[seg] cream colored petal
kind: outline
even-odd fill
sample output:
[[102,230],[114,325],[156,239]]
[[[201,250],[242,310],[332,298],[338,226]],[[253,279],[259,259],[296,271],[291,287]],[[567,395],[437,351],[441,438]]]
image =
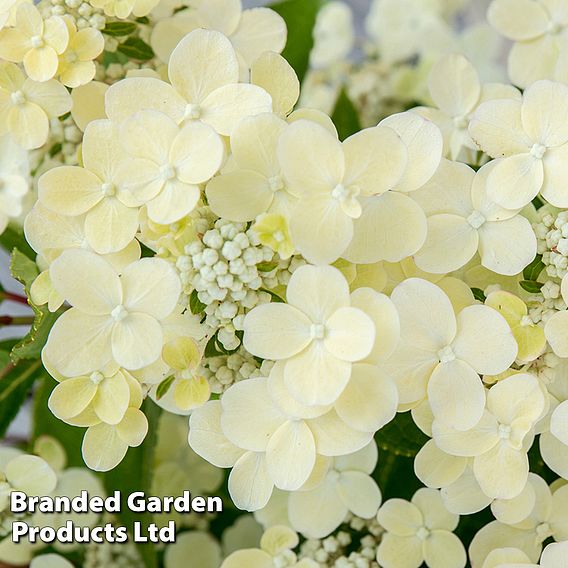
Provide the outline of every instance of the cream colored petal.
[[73,568],[73,564],[63,557],[58,554],[50,553],[48,554],[42,554],[33,558],[30,564],[30,568]]
[[80,62],[80,61],[66,68],[62,72],[61,63],[59,68],[60,78],[61,82],[67,87],[74,88],[87,84],[94,78],[96,71],[96,67],[93,61]]
[[52,79],[56,74],[58,66],[58,57],[57,52],[51,47],[47,45],[43,47],[30,49],[26,54],[23,61],[25,70],[29,78],[35,81],[42,82]]
[[282,17],[271,9],[261,7],[243,11],[237,30],[231,37],[233,45],[245,62],[247,67],[251,67],[254,61],[267,51],[281,53],[286,44],[287,36],[286,24]]
[[568,311],[556,312],[546,323],[545,328],[545,334],[548,342],[556,355],[560,357],[568,357]]
[[528,482],[521,493],[515,498],[508,500],[495,500],[491,505],[491,510],[496,519],[505,524],[511,525],[522,522],[529,517],[533,511],[536,500],[536,494],[532,484]]
[[97,315],[108,315],[122,300],[122,293],[119,278],[108,262],[94,253],[79,249],[71,249],[66,251],[54,261],[50,267],[50,278],[57,291],[73,306],[88,314]]
[[435,417],[437,421],[462,431],[468,430],[476,425],[481,418],[485,407],[485,389],[480,378],[470,365],[459,359],[455,359],[446,363],[439,364],[434,370],[428,384],[428,399]]
[[279,116],[284,117],[290,113],[298,100],[300,93],[300,84],[295,72],[288,62],[282,56],[272,51],[265,51],[252,63],[251,70],[251,83],[262,88],[272,96],[273,110]]
[[353,236],[353,219],[345,213],[340,203],[328,194],[318,193],[309,197],[302,197],[297,203],[291,214],[290,225],[291,238],[295,246],[309,262],[316,264],[328,264],[337,260],[349,245]]
[[464,546],[457,536],[445,530],[437,530],[432,532],[431,536],[424,543],[424,559],[428,566],[450,568],[465,568],[467,560]]
[[441,489],[441,493],[445,505],[450,511],[460,515],[473,514],[478,512],[486,508],[491,503],[492,499],[483,493],[473,473],[472,467],[469,464],[462,475],[453,483],[448,486]]
[[540,435],[539,444],[541,454],[547,466],[557,474],[565,478],[568,476],[568,446],[564,444],[549,432],[545,432]]
[[186,102],[171,85],[161,80],[149,77],[130,77],[117,82],[106,91],[105,98],[105,108],[107,116],[116,123],[120,123],[141,110],[153,110],[162,112],[179,124],[183,119]]
[[309,346],[298,354],[287,360],[284,372],[286,386],[296,400],[305,405],[327,405],[335,402],[347,384],[351,371],[351,363],[337,358],[328,351],[320,339],[312,342]]
[[401,537],[392,533],[388,533],[383,535],[377,551],[377,559],[381,566],[385,568],[418,568],[422,565],[424,558],[422,548],[422,541],[416,536]]
[[456,270],[466,265],[477,252],[479,241],[478,232],[463,217],[447,214],[439,214],[428,218],[427,223],[428,228],[426,240],[423,246],[414,257],[417,265],[421,269],[430,273],[443,274]]
[[274,198],[274,194],[270,188],[266,178],[252,170],[237,170],[214,177],[207,185],[206,192],[208,203],[214,212],[224,218],[238,222],[253,221],[257,216],[267,211]]
[[436,420],[434,422],[432,426],[433,437],[440,449],[453,455],[466,457],[480,455],[491,449],[499,441],[497,421],[493,415],[486,411],[479,423],[475,425],[472,429],[465,431],[458,430],[448,427]]
[[527,455],[522,451],[515,450],[506,443],[500,442],[490,450],[474,459],[474,473],[484,493],[493,498],[506,499],[511,499],[519,495],[525,486],[527,480],[529,468]]
[[568,86],[550,81],[539,81],[530,86],[523,94],[522,115],[522,122],[524,130],[531,139],[549,147],[555,147],[568,142],[568,128],[566,124],[568,120]]
[[568,155],[568,143],[557,148],[553,148],[547,151],[543,160],[544,168],[544,182],[541,191],[542,196],[550,203],[555,206],[564,208],[568,206],[568,193],[565,188],[563,181],[566,175],[565,166]]
[[117,424],[122,420],[129,405],[130,399],[130,388],[123,374],[119,372],[114,376],[104,379],[99,385],[93,401],[93,407],[97,415],[100,419],[108,424]]
[[176,405],[183,411],[192,410],[201,406],[209,400],[211,393],[209,382],[203,377],[177,380],[173,388],[173,398]]
[[439,287],[425,280],[414,278],[410,278],[398,285],[390,295],[399,313],[401,328],[401,335],[407,343],[420,350],[435,353],[453,341],[456,331],[456,321],[452,306],[449,300]]
[[88,243],[94,251],[100,254],[108,254],[122,250],[132,242],[139,227],[138,214],[138,209],[126,207],[116,198],[106,198],[93,207],[87,214],[85,222],[85,233]]
[[480,374],[497,374],[506,370],[513,362],[517,354],[518,348],[511,331],[505,319],[496,311],[486,306],[475,305],[464,308],[457,316],[458,330],[453,346],[454,351],[457,357],[465,361]]
[[378,450],[377,445],[373,439],[370,443],[357,452],[347,455],[334,458],[334,469],[341,472],[354,471],[359,471],[371,475],[375,469],[378,459]]
[[49,494],[54,490],[57,482],[57,477],[55,473],[47,463],[39,457],[31,455],[20,455],[10,460],[6,466],[4,473],[7,481],[14,487],[32,496]]
[[[272,556],[261,550],[257,549],[242,549],[234,552],[225,559],[221,565],[222,568],[242,568],[246,567],[261,568],[270,568],[273,564],[273,560]],[[183,558],[183,563],[180,563],[180,567],[187,565],[187,557],[185,554]],[[167,551],[175,547],[168,547]],[[178,568],[174,566],[173,568]]]
[[380,125],[387,126],[399,134],[403,142],[407,146],[408,158],[406,170],[396,186],[397,190],[405,192],[413,191],[423,186],[434,174],[439,166],[442,157],[443,143],[442,133],[434,123],[419,116],[411,111],[392,115],[382,121]]
[[129,446],[119,437],[115,427],[102,423],[88,428],[83,439],[82,452],[86,465],[95,471],[109,471],[118,465],[125,456]]
[[54,415],[63,420],[76,416],[82,412],[88,406],[95,396],[97,392],[97,385],[87,377],[76,377],[61,382],[53,390],[50,396],[48,405]]
[[357,430],[369,432],[375,432],[395,417],[398,404],[398,394],[395,383],[387,376],[374,366],[365,364],[355,364],[353,368],[349,382],[334,405],[335,410],[343,421],[351,427]]
[[323,341],[325,348],[337,358],[348,361],[360,361],[369,355],[375,342],[375,326],[371,318],[360,309],[348,307],[339,309],[330,316],[325,325],[326,329]]
[[97,119],[101,119],[106,117],[104,105],[105,94],[109,87],[107,84],[96,81],[91,82],[73,89],[71,94],[72,102],[72,108],[71,113],[74,120],[80,130],[85,131],[87,125],[92,121]]
[[459,520],[459,516],[447,510],[443,502],[440,492],[434,489],[426,488],[422,488],[417,491],[412,498],[411,502],[422,512],[425,526],[431,530],[436,530],[453,531],[457,527]]
[[159,194],[147,203],[148,216],[156,223],[166,225],[177,221],[192,211],[193,211],[201,196],[200,190],[198,186],[183,183],[176,179],[167,181]]
[[65,215],[80,215],[90,210],[103,199],[102,182],[97,176],[88,170],[77,166],[61,166],[52,169],[43,174],[38,183],[39,199],[43,205],[55,212]]
[[354,235],[348,248],[343,253],[341,257],[355,263],[369,264],[382,260],[397,262],[416,253],[424,243],[427,231],[426,218],[420,206],[406,195],[396,192],[388,192],[382,195],[360,200],[363,208],[362,214],[354,223]]
[[190,416],[189,445],[197,454],[217,467],[223,468],[232,467],[236,462],[244,453],[244,451],[232,444],[223,433],[221,426],[221,419],[222,409],[220,401],[209,401],[203,406],[193,411]]
[[210,179],[221,167],[224,157],[224,143],[212,128],[202,123],[197,122],[184,125],[173,141],[170,152],[170,163],[174,165],[179,179],[186,183],[195,185],[203,183]]
[[509,53],[508,64],[508,74],[512,83],[517,86],[524,89],[539,80],[553,78],[558,60],[558,54],[554,36],[550,33],[532,40],[514,43]]
[[376,482],[370,476],[358,471],[348,471],[341,474],[338,481],[337,491],[342,501],[352,513],[362,518],[369,519],[376,515],[378,509],[381,503],[381,492]]
[[383,504],[379,510],[377,515],[377,519],[381,526],[391,533],[401,537],[409,537],[414,535],[424,522],[423,516],[420,510],[413,503],[400,499],[390,499]]
[[43,20],[39,11],[33,4],[25,3],[18,7],[16,14],[16,27],[22,30],[22,32],[28,36],[41,35],[43,28]]
[[433,66],[429,76],[429,90],[434,103],[445,113],[453,117],[463,117],[468,115],[477,105],[481,92],[480,80],[474,66],[463,55],[451,54],[442,58]]
[[421,449],[416,456],[414,462],[414,471],[419,480],[428,487],[437,488],[447,487],[456,481],[463,473],[467,464],[467,458],[455,456],[446,453],[439,449],[434,440],[429,440]]
[[141,410],[132,407],[127,409],[126,413],[120,423],[116,426],[116,430],[120,438],[131,447],[137,447],[142,443],[148,431],[148,422],[146,416]]
[[333,409],[327,413],[319,417],[309,421],[309,425],[315,440],[317,453],[326,456],[339,456],[353,453],[363,448],[371,441],[373,437],[372,433],[361,432],[352,429],[345,424]]
[[[46,43],[55,50],[56,53],[60,55],[64,53],[69,43],[69,32],[66,24],[63,18],[57,16],[53,16],[43,20],[43,38]],[[75,38],[75,42],[84,39],[84,33],[80,36]],[[94,59],[102,50],[103,46],[101,42],[100,47],[100,51],[93,56]]]
[[159,320],[163,320],[173,312],[181,292],[181,285],[178,275],[169,262],[156,258],[145,258],[126,267],[121,276],[122,287],[124,295],[123,304],[128,311],[141,312],[148,314]]
[[151,364],[157,360],[161,353],[163,338],[161,326],[154,318],[144,313],[129,313],[126,317],[113,325],[112,338],[112,350],[114,359],[124,368],[130,370],[136,370]]
[[98,176],[102,181],[116,184],[115,175],[116,175],[117,165],[129,157],[124,150],[119,141],[119,130],[116,125],[109,120],[97,120],[90,123],[87,127],[84,135],[81,154],[84,167]]
[[29,38],[23,31],[17,28],[5,28],[0,31],[0,57],[6,61],[17,62],[22,62],[29,49]]
[[27,150],[35,149],[40,147],[47,141],[49,129],[48,117],[41,107],[32,103],[25,103],[11,109],[7,117],[7,122],[8,130],[11,134],[15,142],[23,148]]
[[560,543],[552,543],[546,546],[542,554],[540,563],[543,568],[553,568],[557,567],[562,568],[566,562],[568,551],[568,542],[562,542]]
[[519,153],[527,152],[532,145],[522,128],[521,115],[522,103],[516,100],[502,99],[488,101],[480,105],[476,110],[469,124],[469,133],[474,141],[479,145],[481,149],[494,158],[510,156]]
[[255,511],[264,507],[270,498],[274,487],[267,470],[264,454],[247,452],[237,461],[229,476],[228,483],[229,494],[238,508],[249,511]]
[[551,416],[550,433],[567,446],[568,446],[568,401],[563,401],[560,405],[556,407]]
[[243,344],[249,352],[266,359],[284,359],[292,356],[300,352],[307,347],[311,340],[310,335],[310,320],[300,311],[292,306],[278,303],[273,303],[255,307],[244,319],[244,335]]
[[199,104],[204,101],[207,96],[219,88],[232,83],[237,83],[239,75],[237,58],[230,42],[223,34],[217,31],[199,29],[191,32],[180,41],[171,55],[168,68],[169,78],[176,91],[190,103]]
[[230,441],[243,449],[258,452],[264,452],[273,434],[286,422],[286,418],[272,402],[267,389],[267,380],[263,378],[258,378],[244,381],[234,385],[225,392],[222,398],[223,412],[221,418],[222,430]]
[[268,472],[276,487],[283,490],[294,491],[300,488],[310,476],[315,465],[316,451],[314,438],[305,421],[288,421],[282,424],[270,438],[266,451],[266,463]]
[[[220,546],[215,538],[208,533],[191,530],[176,536],[176,544],[173,546],[166,547],[164,558],[164,568],[217,568],[221,565],[222,559],[222,554]],[[231,564],[227,562],[223,564],[223,568],[230,568]],[[191,555],[191,559],[188,564],[189,555]]]
[[509,39],[516,41],[523,41],[535,38],[545,33],[550,23],[550,16],[539,2],[535,2],[531,0],[495,0],[490,6],[487,16],[490,24]]
[[365,195],[377,195],[394,188],[401,178],[407,166],[408,153],[404,143],[395,131],[385,126],[379,126],[360,131],[346,139],[343,144],[345,159],[345,173],[343,183],[346,187],[356,187]]

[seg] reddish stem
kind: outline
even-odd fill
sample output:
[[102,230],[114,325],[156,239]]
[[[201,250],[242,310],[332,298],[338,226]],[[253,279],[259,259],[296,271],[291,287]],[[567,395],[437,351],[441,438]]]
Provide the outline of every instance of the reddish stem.
[[0,298],[3,300],[7,300],[15,302],[26,305],[29,305],[28,302],[27,298],[18,294],[5,291],[4,291],[0,294]]

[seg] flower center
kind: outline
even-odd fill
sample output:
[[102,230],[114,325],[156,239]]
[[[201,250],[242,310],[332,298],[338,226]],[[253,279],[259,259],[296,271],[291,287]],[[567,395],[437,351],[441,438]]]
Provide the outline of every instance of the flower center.
[[310,337],[313,339],[317,339],[319,340],[324,338],[325,334],[325,326],[322,324],[312,324],[310,330]]
[[552,536],[552,531],[550,526],[548,522],[543,522],[536,527],[536,532],[538,539],[542,542],[551,536]]
[[558,22],[553,22],[553,21],[549,23],[548,31],[549,33],[555,35],[561,32],[563,28],[562,24]]
[[44,47],[45,43],[42,37],[38,35],[34,36],[32,36],[31,40],[31,44],[33,48],[38,49]]
[[101,190],[104,196],[107,197],[111,197],[115,195],[116,193],[116,185],[111,182],[106,182],[101,185]]
[[16,91],[11,94],[11,100],[14,105],[20,105],[25,103],[26,99],[24,93],[20,90]]
[[124,307],[123,305],[118,305],[113,309],[111,313],[111,317],[117,322],[119,322],[125,318],[128,314],[128,312]]
[[70,51],[65,54],[65,59],[68,63],[72,64],[78,61],[78,56],[76,52],[74,51]]
[[525,315],[521,318],[520,325],[523,327],[531,326],[534,323],[530,316],[526,315]]
[[467,128],[469,123],[469,122],[466,116],[457,116],[459,117],[454,117],[453,121],[454,125],[457,129],[463,130]]
[[279,243],[283,242],[285,239],[284,234],[281,232],[283,231],[278,230],[273,234],[273,238]]
[[280,175],[276,175],[269,178],[268,182],[270,190],[275,193],[278,191],[282,190],[284,187],[284,183],[281,176]]
[[90,381],[96,385],[100,384],[104,379],[104,378],[103,374],[98,371],[94,371],[90,376]]
[[439,359],[440,363],[447,363],[452,361],[456,359],[455,354],[451,346],[447,345],[443,349],[439,350],[437,354]]
[[172,165],[168,164],[163,166],[160,169],[160,174],[161,178],[165,181],[168,181],[176,177],[176,169]]
[[421,527],[417,530],[416,535],[419,539],[423,541],[429,538],[430,535],[430,531],[425,527]]
[[486,221],[485,217],[478,211],[476,210],[471,213],[467,219],[467,221],[472,228],[477,229],[481,227]]
[[543,145],[539,143],[535,143],[532,148],[531,147],[530,153],[535,159],[540,160],[543,158],[546,152],[547,148]]
[[184,116],[185,119],[196,120],[200,119],[202,114],[202,107],[198,104],[191,104],[191,103],[186,106]]
[[510,425],[500,424],[498,430],[499,437],[504,440],[508,440],[510,438],[511,432],[511,427]]
[[331,193],[331,196],[339,202],[343,202],[356,197],[359,195],[360,191],[358,187],[353,187],[347,188],[342,184],[337,184]]

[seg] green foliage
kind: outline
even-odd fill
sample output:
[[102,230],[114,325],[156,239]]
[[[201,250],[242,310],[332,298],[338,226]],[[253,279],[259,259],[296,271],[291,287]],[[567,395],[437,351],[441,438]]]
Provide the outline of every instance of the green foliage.
[[16,416],[36,380],[45,372],[39,360],[33,361],[22,361],[15,366],[10,360],[10,355],[8,351],[0,351],[0,436],[4,436],[10,424]]
[[132,22],[122,21],[108,22],[105,27],[101,32],[107,35],[118,37],[127,36],[131,34],[136,31],[137,27],[136,23]]
[[175,380],[175,376],[171,375],[163,380],[158,386],[156,390],[156,397],[159,401],[169,390]]
[[537,255],[533,261],[523,270],[523,276],[526,281],[536,282],[541,273],[544,269],[545,265],[542,261],[542,255]]
[[338,131],[339,139],[343,141],[350,136],[361,130],[361,126],[358,113],[352,102],[343,88],[337,100],[331,117]]
[[530,293],[538,293],[541,289],[543,285],[543,283],[532,281],[526,280],[522,280],[519,284],[524,290]]
[[199,300],[197,290],[193,290],[190,295],[189,304],[190,309],[191,313],[195,315],[203,313],[206,307],[206,305]]
[[128,57],[120,52],[115,52],[103,51],[103,59],[102,63],[105,68],[112,64],[117,63],[122,65],[128,62]]
[[0,236],[0,246],[10,253],[15,248],[16,248],[27,257],[31,259],[35,259],[35,253],[25,239],[24,235],[11,227],[7,227],[4,232]]
[[258,271],[265,272],[270,272],[277,268],[278,266],[278,262],[262,262],[256,265]]
[[485,294],[484,294],[483,290],[482,290],[478,288],[471,288],[471,290],[475,299],[481,302],[485,302],[486,298]]
[[396,455],[413,458],[419,451],[429,438],[415,425],[410,412],[397,413],[393,420],[377,432],[375,439],[380,450],[388,451]]
[[271,302],[280,303],[285,303],[285,300],[280,296],[274,292],[274,291],[263,288],[262,288],[258,291],[261,291],[267,293],[271,296]]
[[13,277],[24,285],[28,301],[34,312],[34,321],[29,332],[13,349],[11,355],[12,359],[16,364],[19,360],[26,359],[36,359],[40,357],[41,351],[46,342],[52,326],[61,313],[60,311],[53,313],[48,310],[47,306],[37,306],[29,299],[31,286],[39,272],[36,263],[15,248],[12,254],[10,269]]
[[140,61],[146,61],[152,59],[155,55],[151,47],[140,38],[130,37],[125,41],[117,46],[117,51],[130,58]]
[[[104,474],[104,485],[109,494],[119,489],[123,500],[120,514],[118,515],[120,522],[130,530],[132,529],[134,522],[141,522],[143,532],[149,524],[153,522],[151,513],[138,513],[130,511],[126,505],[125,501],[128,495],[136,491],[142,491],[151,496],[152,473],[154,469],[154,456],[158,427],[158,422],[161,410],[157,405],[150,400],[146,400],[141,409],[148,419],[149,429],[145,441],[138,447],[129,449],[125,458],[116,468]],[[145,543],[136,545],[143,559],[145,568],[157,568],[157,553],[153,543]]]
[[286,46],[282,54],[294,69],[300,81],[302,81],[309,67],[309,56],[314,43],[313,36],[313,30],[315,23],[317,14],[322,4],[322,0],[285,0],[271,5],[270,6],[273,10],[280,14],[287,24],[288,32],[288,38]]

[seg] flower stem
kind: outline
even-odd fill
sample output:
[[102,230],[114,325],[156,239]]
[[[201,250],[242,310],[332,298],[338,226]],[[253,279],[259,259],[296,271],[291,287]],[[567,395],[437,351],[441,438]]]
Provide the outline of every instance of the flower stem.
[[11,301],[26,305],[29,305],[26,297],[18,294],[5,291],[4,291],[0,293],[0,301],[5,301],[3,300]]
[[0,317],[0,327],[6,326],[10,326],[31,325],[34,320],[34,316],[14,316],[4,315]]

